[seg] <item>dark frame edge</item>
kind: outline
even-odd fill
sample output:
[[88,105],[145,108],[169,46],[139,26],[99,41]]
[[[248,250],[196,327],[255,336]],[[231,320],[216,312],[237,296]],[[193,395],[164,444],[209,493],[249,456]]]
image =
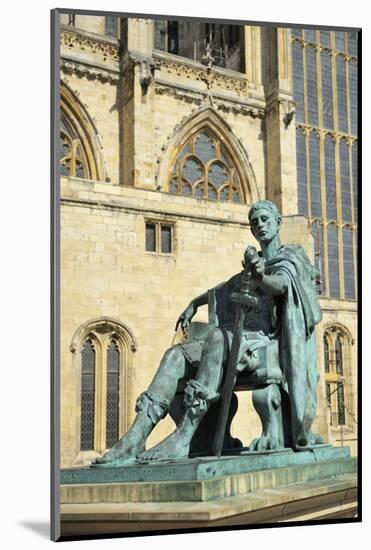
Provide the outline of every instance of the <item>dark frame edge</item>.
[[[234,531],[274,527],[342,524],[363,522],[362,513],[363,496],[362,491],[362,373],[361,369],[362,347],[362,302],[361,298],[362,274],[362,254],[358,258],[358,317],[360,321],[358,331],[358,461],[358,478],[359,482],[358,505],[358,517],[346,519],[293,521],[282,525],[266,523],[258,525],[221,527],[183,530],[147,531],[143,532],[65,536],[61,536],[60,503],[60,345],[59,336],[60,264],[59,260],[60,244],[60,214],[59,207],[60,189],[60,178],[58,156],[58,139],[60,104],[59,85],[60,63],[59,47],[60,39],[60,15],[71,13],[82,15],[109,15],[135,17],[146,19],[168,19],[225,22],[270,27],[333,30],[354,31],[358,32],[358,57],[361,61],[358,73],[358,98],[359,102],[358,117],[358,180],[362,180],[362,27],[345,27],[295,23],[286,23],[221,19],[192,16],[142,14],[125,12],[60,8],[51,9],[51,182],[51,349],[51,424],[50,429],[51,451],[51,515],[50,539],[54,541],[70,541],[141,537],[157,535]],[[359,224],[358,239],[358,250],[362,245],[362,188],[361,186],[358,201]]]
[[285,28],[295,28],[327,30],[354,31],[359,31],[360,27],[335,26],[327,25],[307,24],[291,22],[291,23],[278,22],[258,21],[239,19],[231,19],[207,17],[196,16],[189,16],[165,14],[142,13],[134,12],[120,12],[112,10],[97,10],[65,8],[56,8],[59,14],[94,15],[108,15],[120,17],[127,17],[145,19],[154,19],[165,20],[167,19],[183,21],[199,21],[221,23],[226,23],[240,25],[263,26]]
[[50,171],[51,175],[50,192],[51,199],[50,208],[51,233],[50,238],[51,274],[50,296],[51,300],[51,328],[50,403],[51,407],[50,424],[50,469],[51,475],[50,484],[50,537],[53,542],[61,539],[60,507],[60,372],[59,311],[60,282],[59,267],[60,234],[59,191],[59,179],[58,146],[57,131],[59,127],[59,115],[60,103],[59,94],[60,54],[59,48],[60,38],[60,13],[57,8],[50,11],[51,19],[51,42],[50,73],[51,81],[50,110],[51,114],[50,127],[51,162]]
[[362,166],[363,153],[362,140],[362,92],[363,62],[362,53],[363,49],[362,38],[363,30],[361,27],[358,32],[358,76],[357,80],[358,90],[357,98],[358,102],[358,157],[357,161],[358,177],[358,187],[359,191],[358,196],[358,237],[357,241],[358,259],[358,316],[357,371],[358,421],[357,440],[358,446],[357,450],[358,466],[358,517],[360,522],[363,522],[363,492],[362,477],[363,473],[362,456],[362,363],[362,323],[363,319],[362,308],[362,183]]

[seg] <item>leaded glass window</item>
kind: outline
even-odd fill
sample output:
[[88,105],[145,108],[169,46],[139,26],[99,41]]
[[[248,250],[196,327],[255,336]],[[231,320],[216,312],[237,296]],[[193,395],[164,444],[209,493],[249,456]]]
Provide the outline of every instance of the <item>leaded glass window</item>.
[[291,28],[291,34],[294,38],[295,37],[301,38],[302,36],[302,31],[301,29],[297,29],[293,28],[292,30]]
[[311,132],[309,139],[309,152],[310,174],[311,207],[311,212],[312,216],[318,217],[322,217],[321,200],[321,193],[320,170],[319,138],[317,134]]
[[95,385],[96,356],[94,346],[92,341],[89,338],[84,345],[81,354],[82,361],[81,376],[81,450],[90,450],[94,449],[94,435]]
[[357,223],[358,215],[358,147],[357,142],[354,142],[352,146],[352,183],[353,195],[354,215],[354,219]]
[[314,48],[308,47],[306,49],[306,71],[307,79],[306,77],[307,97],[307,109],[308,123],[313,126],[318,126],[318,101],[317,78],[316,51]]
[[342,345],[341,338],[339,334],[338,333],[335,342],[335,357],[336,369],[336,373],[343,375],[343,358]]
[[344,291],[346,299],[355,299],[355,287],[354,264],[353,235],[353,232],[351,228],[347,226],[343,228],[343,254],[344,276]]
[[209,200],[237,202],[244,202],[239,175],[237,170],[225,146],[210,129],[205,128],[189,138],[181,150],[173,166],[169,184],[169,193],[187,195]]
[[338,233],[338,229],[336,225],[330,224],[328,227],[328,262],[329,284],[329,288],[330,296],[336,298],[340,298],[339,268],[339,254]]
[[62,118],[61,122],[60,137],[60,168],[62,176],[68,176],[84,178],[88,178],[89,176],[86,158],[80,139],[75,136],[72,128],[69,128]]
[[161,251],[162,253],[171,254],[172,250],[172,237],[171,239],[172,234],[172,230],[171,226],[161,225]]
[[321,52],[321,63],[322,85],[322,99],[323,119],[323,123],[324,127],[329,129],[333,129],[334,125],[333,120],[333,110],[332,87],[332,78],[331,57],[329,53],[325,51]]
[[304,88],[303,65],[303,47],[295,41],[292,46],[293,66],[293,85],[294,97],[296,105],[296,122],[304,122]]
[[321,31],[320,34],[320,41],[321,45],[328,47],[330,47],[331,43],[330,38],[330,32],[328,31]]
[[149,221],[145,223],[146,227],[146,251],[164,254],[172,254],[173,252],[174,228],[174,224],[170,224],[162,221]]
[[[314,238],[321,241],[321,253],[315,256],[317,269],[321,267],[321,284],[317,286],[317,293],[325,293],[329,298],[356,299],[356,256],[355,243],[356,227],[350,224],[357,224],[357,60],[357,33],[340,31],[321,31],[294,29],[291,31],[292,55],[293,94],[296,105],[296,151],[298,212],[307,216]],[[350,246],[351,239],[354,244],[352,253]]]
[[349,84],[350,106],[351,130],[352,134],[356,136],[358,131],[358,123],[357,119],[358,113],[357,105],[358,99],[358,80],[357,82],[358,74],[358,70],[357,63],[351,60],[348,65],[349,69]]
[[338,412],[338,424],[341,425],[345,425],[346,423],[345,417],[344,390],[344,384],[341,382],[339,382],[337,388]]
[[343,52],[345,52],[345,33],[342,31],[339,31],[335,32],[335,46],[336,50]]
[[323,294],[324,290],[324,269],[323,246],[323,226],[319,220],[314,220],[311,226],[311,232],[313,236],[314,242],[314,263],[317,270],[316,283],[316,289],[318,294]]
[[115,340],[111,340],[107,353],[107,394],[106,417],[106,447],[109,448],[113,446],[117,441],[119,437],[119,399],[120,365],[120,354],[117,342]]
[[117,17],[113,16],[105,16],[105,34],[108,36],[115,37],[116,39],[117,35]]
[[167,31],[167,21],[165,20],[155,20],[154,27],[155,45],[155,49],[161,50],[162,51],[166,51],[167,47],[166,43]]
[[330,372],[329,352],[329,345],[328,340],[325,336],[324,341],[324,361],[325,371],[326,373]]
[[355,32],[349,32],[348,35],[348,51],[349,55],[357,57],[358,53],[357,38],[357,33]]
[[305,40],[306,40],[313,43],[316,41],[315,30],[310,30],[306,29],[304,32],[305,36]]
[[156,225],[153,223],[146,223],[146,251],[155,252],[156,250]]
[[338,127],[340,132],[348,133],[347,97],[346,88],[346,78],[345,59],[340,56],[336,58],[336,67],[337,89],[338,103],[337,107],[338,113]]
[[350,340],[344,330],[335,326],[327,329],[324,335],[324,363],[326,392],[326,396],[330,411],[330,424],[335,428],[346,424],[346,410],[350,403],[347,404],[347,377],[349,356]]
[[335,144],[334,139],[330,136],[326,136],[325,141],[325,173],[326,193],[326,197],[327,217],[330,219],[337,219],[337,207],[336,184],[335,161]]
[[125,383],[128,366],[133,348],[127,348],[128,344],[134,342],[132,335],[124,330],[122,324],[106,317],[86,324],[87,336],[82,336],[81,353],[81,396],[80,447],[81,451],[93,451],[101,454],[108,448],[112,447],[127,428],[126,399],[127,391]]
[[340,142],[340,164],[341,186],[342,210],[342,217],[343,221],[352,222],[351,197],[350,179],[349,162],[349,146],[343,138]]
[[301,128],[297,128],[296,150],[297,172],[298,198],[298,209],[299,213],[304,214],[308,214],[308,206],[307,183],[307,159],[306,154],[305,133]]

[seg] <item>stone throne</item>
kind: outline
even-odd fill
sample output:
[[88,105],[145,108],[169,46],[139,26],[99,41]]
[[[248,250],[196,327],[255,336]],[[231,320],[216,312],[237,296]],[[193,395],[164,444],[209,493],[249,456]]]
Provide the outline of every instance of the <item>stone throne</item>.
[[[253,405],[260,418],[262,425],[262,433],[249,444],[249,451],[279,450],[284,448],[291,447],[289,398],[281,386],[282,376],[279,360],[279,346],[278,339],[272,338],[267,345],[256,350],[257,356],[257,368],[252,372],[242,372],[238,374],[234,388],[223,445],[223,454],[236,453],[246,448],[240,440],[231,436],[230,429],[234,417],[238,409],[238,399],[235,391],[252,391],[252,399]],[[210,405],[209,410],[201,422],[192,440],[190,450],[190,457],[213,455],[214,440],[222,402],[218,401]],[[186,337],[187,341],[196,340],[203,342],[210,330],[222,325],[225,306],[218,304],[215,288],[208,291],[208,322],[192,322]],[[169,412],[177,426],[184,411],[183,407],[184,391],[186,384],[186,380],[181,380],[178,385],[177,392]]]

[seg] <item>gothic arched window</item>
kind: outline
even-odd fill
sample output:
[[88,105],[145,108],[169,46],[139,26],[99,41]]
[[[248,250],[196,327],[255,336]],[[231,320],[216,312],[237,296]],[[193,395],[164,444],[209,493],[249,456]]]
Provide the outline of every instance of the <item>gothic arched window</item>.
[[94,345],[91,339],[87,339],[84,344],[81,354],[81,440],[81,450],[89,450],[94,448],[94,415],[95,405],[94,407],[95,390],[96,356]]
[[72,128],[62,117],[61,121],[60,138],[60,154],[61,176],[68,176],[84,178],[90,178],[87,160],[81,141],[75,133]]
[[205,127],[190,137],[186,142],[177,156],[171,172],[169,184],[169,193],[192,196],[203,199],[225,201],[240,203],[244,202],[239,175],[236,167],[226,147],[211,129]]
[[61,176],[82,178],[87,179],[105,181],[106,177],[106,173],[103,160],[101,144],[98,135],[96,124],[90,116],[86,108],[66,84],[62,81],[61,88],[60,127],[60,162]]
[[350,418],[349,419],[350,408],[348,378],[348,367],[351,341],[348,334],[338,326],[328,327],[324,335],[324,360],[325,372],[326,394],[330,415],[330,423],[333,427],[342,426],[349,424]]
[[129,424],[128,413],[128,403],[129,395],[127,373],[132,361],[132,353],[136,348],[136,342],[131,332],[123,323],[105,318],[101,318],[86,323],[79,328],[74,337],[71,346],[71,352],[80,351],[79,355],[75,357],[79,362],[80,390],[79,394],[80,402],[78,406],[80,410],[79,432],[75,435],[80,439],[76,445],[80,450],[88,453],[84,454],[78,457],[78,463],[90,462],[96,453],[102,454],[105,450],[112,447],[128,428]]
[[107,387],[106,420],[106,447],[108,448],[112,447],[119,437],[119,399],[120,377],[120,352],[117,340],[112,339],[107,350]]

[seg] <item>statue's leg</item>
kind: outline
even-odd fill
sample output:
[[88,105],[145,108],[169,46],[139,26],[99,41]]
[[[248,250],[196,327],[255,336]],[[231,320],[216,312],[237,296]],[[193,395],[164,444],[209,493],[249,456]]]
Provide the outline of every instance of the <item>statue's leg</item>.
[[145,450],[145,444],[148,437],[159,421],[167,414],[171,402],[174,398],[179,380],[185,376],[186,372],[186,360],[180,348],[175,345],[164,354],[154,378],[147,391],[141,394],[136,403],[136,418],[126,434],[108,451],[101,457],[95,460],[93,464],[108,464],[114,461],[118,460],[129,463],[134,462],[137,456]]
[[188,458],[189,454],[190,445],[192,438],[202,419],[208,410],[211,403],[217,400],[219,397],[218,391],[222,376],[222,370],[225,357],[224,342],[224,337],[221,329],[214,329],[208,336],[205,342],[202,353],[200,365],[197,371],[196,379],[189,381],[185,390],[184,398],[186,409],[180,422],[175,431],[156,446],[140,455],[139,459],[145,461]]
[[264,387],[260,387],[253,390],[253,404],[262,422],[262,433],[261,437],[254,439],[250,445],[249,450],[251,451],[272,450],[284,447],[284,442],[281,407],[281,396],[278,384],[270,384]]

